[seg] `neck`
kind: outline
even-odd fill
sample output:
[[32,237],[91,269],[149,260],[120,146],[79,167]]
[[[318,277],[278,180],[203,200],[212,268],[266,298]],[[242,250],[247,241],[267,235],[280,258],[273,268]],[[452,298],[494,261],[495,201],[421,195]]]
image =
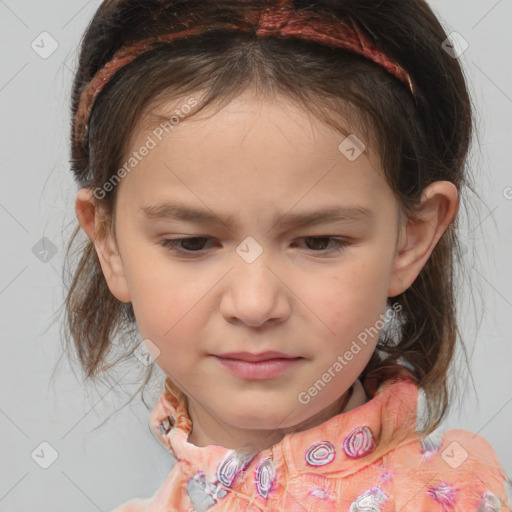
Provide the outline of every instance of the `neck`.
[[339,414],[356,408],[365,403],[367,398],[361,383],[357,380],[341,397],[324,409],[299,424],[280,429],[267,429],[255,430],[237,428],[214,417],[192,400],[188,400],[188,410],[192,423],[192,430],[189,435],[188,442],[199,447],[211,445],[216,445],[238,450],[244,447],[251,446],[257,451],[262,451],[280,442],[287,434],[306,430],[319,425]]

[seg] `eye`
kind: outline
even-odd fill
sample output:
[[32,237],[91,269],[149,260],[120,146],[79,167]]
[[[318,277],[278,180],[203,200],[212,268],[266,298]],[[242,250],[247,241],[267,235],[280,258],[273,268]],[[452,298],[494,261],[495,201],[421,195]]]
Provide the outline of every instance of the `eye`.
[[[312,236],[303,238],[304,241],[310,241],[306,245],[313,252],[339,252],[349,245],[347,241],[342,239],[332,237],[330,236],[324,235],[322,236]],[[325,246],[329,245],[329,241],[333,241],[331,242],[334,243],[334,247],[330,249],[326,249]],[[311,249],[311,246],[316,247],[320,246],[320,249]]]
[[[163,239],[158,243],[171,252],[178,254],[197,253],[201,252],[203,244],[201,242],[209,239],[205,237],[187,237],[189,238]],[[182,242],[185,242],[184,246],[181,246]],[[201,243],[197,243],[198,240]],[[185,249],[181,248],[185,246]]]

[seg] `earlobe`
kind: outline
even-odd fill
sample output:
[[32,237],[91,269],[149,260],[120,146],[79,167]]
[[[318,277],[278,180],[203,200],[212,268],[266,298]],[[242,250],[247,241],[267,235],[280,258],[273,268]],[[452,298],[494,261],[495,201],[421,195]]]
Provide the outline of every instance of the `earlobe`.
[[402,226],[388,290],[388,297],[395,297],[409,288],[420,273],[438,242],[448,227],[454,221],[459,205],[459,196],[457,188],[453,183],[446,181],[439,181],[431,184],[423,191],[420,204],[416,210]]
[[75,211],[81,226],[87,234],[93,243],[105,278],[108,286],[113,295],[122,302],[127,303],[131,301],[131,298],[125,274],[124,267],[115,239],[111,231],[108,227],[101,209],[94,197],[91,189],[85,188],[81,188],[78,192],[75,201]]

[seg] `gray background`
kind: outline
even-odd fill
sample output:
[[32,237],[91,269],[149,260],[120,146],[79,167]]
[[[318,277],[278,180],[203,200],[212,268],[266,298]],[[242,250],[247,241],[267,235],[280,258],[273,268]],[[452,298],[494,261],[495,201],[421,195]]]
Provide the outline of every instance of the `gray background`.
[[[74,224],[73,202],[76,188],[68,168],[70,88],[81,36],[100,0],[36,1],[0,0],[1,67],[0,72],[1,140],[2,160],[0,196],[0,224],[4,240],[0,276],[1,361],[0,440],[0,512],[15,512],[36,509],[40,512],[109,511],[133,496],[148,497],[158,489],[172,467],[172,459],[152,436],[147,427],[148,411],[138,398],[115,414],[136,389],[142,363],[135,360],[132,368],[123,368],[110,387],[84,386],[81,375],[69,367],[66,357],[58,364],[63,349],[55,313],[63,298],[62,269],[65,244]],[[462,368],[456,371],[466,392],[458,397],[441,429],[462,428],[483,435],[493,447],[508,475],[512,476],[512,339],[508,328],[512,312],[512,200],[511,145],[512,90],[510,21],[512,17],[512,0],[437,0],[429,2],[444,21],[447,32],[457,31],[470,45],[460,59],[470,81],[474,102],[478,110],[479,144],[472,151],[472,164],[477,177],[479,215],[466,225],[463,216],[462,244],[476,288],[476,310],[467,292],[461,299],[461,321],[471,363],[475,389]],[[44,59],[30,46],[45,30],[59,43],[55,53]],[[56,254],[48,253],[46,262],[35,256],[33,247],[45,236],[55,245]],[[50,443],[58,458],[45,470],[36,461],[48,460],[53,450],[41,442]],[[159,391],[155,386],[152,396],[155,400]]]

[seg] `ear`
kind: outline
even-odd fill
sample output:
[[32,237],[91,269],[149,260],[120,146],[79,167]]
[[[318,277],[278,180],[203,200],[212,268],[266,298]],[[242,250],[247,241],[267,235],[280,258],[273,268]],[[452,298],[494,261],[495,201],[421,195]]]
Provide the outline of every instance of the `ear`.
[[388,289],[388,296],[393,297],[402,293],[410,287],[426,263],[439,240],[456,216],[459,205],[459,196],[457,188],[453,183],[446,181],[438,181],[431,184],[423,191],[419,206],[415,210],[414,214],[409,216],[400,229],[399,239],[391,277]]
[[115,237],[110,228],[104,211],[99,205],[95,198],[91,189],[87,188],[81,188],[78,192],[75,201],[75,211],[81,226],[94,244],[106,282],[110,290],[115,297],[122,302],[127,303],[131,301],[131,299],[124,270],[124,266],[116,242]]

